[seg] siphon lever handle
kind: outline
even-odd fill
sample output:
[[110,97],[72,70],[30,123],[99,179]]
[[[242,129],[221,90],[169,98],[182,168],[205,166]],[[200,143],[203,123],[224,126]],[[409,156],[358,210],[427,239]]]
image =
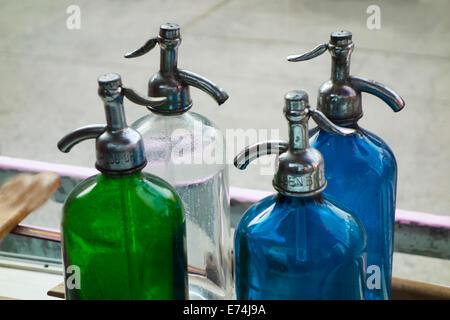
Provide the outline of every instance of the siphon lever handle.
[[158,43],[158,37],[154,37],[154,38],[149,39],[144,45],[139,48],[124,55],[125,58],[133,58],[141,56],[145,54],[154,48]]
[[165,97],[145,97],[139,94],[133,89],[126,87],[122,86],[121,88],[122,94],[132,102],[139,105],[145,106],[151,109],[153,107],[162,105],[167,102],[167,98]]
[[350,76],[350,81],[353,87],[360,91],[369,93],[373,95],[378,97],[391,107],[391,108],[395,113],[401,110],[405,107],[405,103],[401,96],[391,89],[382,84],[372,80],[365,79],[360,77]]
[[329,46],[327,43],[325,43],[319,45],[310,51],[307,52],[299,55],[289,55],[287,58],[288,61],[293,62],[304,61],[309,60],[321,55],[322,54],[328,50]]
[[271,141],[260,142],[250,146],[245,147],[234,159],[234,163],[235,167],[241,170],[246,169],[249,164],[254,160],[262,156],[266,155],[275,154],[279,155],[287,151],[290,145],[287,142],[278,140],[273,140]]
[[[332,122],[321,112],[315,109],[308,108],[309,112],[309,113],[318,126],[322,129],[331,133],[346,136],[354,134],[356,130],[351,128],[347,128],[336,125]],[[314,130],[313,128],[311,131]]]
[[88,139],[95,139],[103,133],[106,129],[106,125],[88,125],[83,127],[76,129],[67,134],[62,138],[61,138],[57,144],[59,150],[67,154],[72,148],[72,147],[81,142]]
[[214,98],[219,105],[223,104],[230,96],[220,87],[211,81],[203,77],[192,72],[186,70],[178,69],[177,73],[181,80],[188,85],[195,87],[203,91],[208,94],[213,98]]

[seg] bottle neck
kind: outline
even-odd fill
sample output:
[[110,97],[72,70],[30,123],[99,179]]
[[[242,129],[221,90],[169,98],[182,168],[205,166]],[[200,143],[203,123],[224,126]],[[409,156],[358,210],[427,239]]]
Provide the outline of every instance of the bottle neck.
[[175,72],[177,69],[177,59],[178,51],[177,47],[170,48],[166,47],[165,48],[161,47],[160,56],[160,69],[161,73],[168,73]]
[[348,53],[349,54],[333,55],[335,54],[332,55],[331,76],[331,80],[334,82],[345,82],[349,78],[350,72],[350,54]]
[[307,122],[308,121],[305,117],[301,122],[290,122],[289,129],[289,147],[291,152],[295,153],[303,150],[309,147],[309,143],[308,141],[309,137],[308,133]]
[[126,124],[126,120],[123,105],[123,95],[111,102],[108,102],[104,104],[107,125],[107,129],[113,131],[124,129],[127,125]]

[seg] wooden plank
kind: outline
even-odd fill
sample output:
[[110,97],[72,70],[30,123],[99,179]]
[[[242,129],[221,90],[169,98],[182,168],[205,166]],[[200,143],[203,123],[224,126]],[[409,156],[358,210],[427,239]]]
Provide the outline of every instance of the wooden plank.
[[61,283],[51,289],[47,292],[47,295],[54,297],[61,298],[61,299],[65,299],[65,289],[64,282]]
[[450,287],[446,286],[432,284],[416,281],[393,277],[392,280],[391,299],[394,300],[450,300]]
[[[450,287],[446,286],[431,284],[415,281],[400,278],[392,277],[392,288],[391,299],[394,300],[450,300]],[[47,294],[51,296],[64,299],[65,298],[64,287],[64,283],[60,283],[60,284],[49,290]]]
[[17,175],[3,184],[0,190],[0,240],[16,227],[26,216],[46,202],[54,191],[59,187],[60,182],[58,174],[51,172],[43,172],[38,174],[33,174],[25,173]]

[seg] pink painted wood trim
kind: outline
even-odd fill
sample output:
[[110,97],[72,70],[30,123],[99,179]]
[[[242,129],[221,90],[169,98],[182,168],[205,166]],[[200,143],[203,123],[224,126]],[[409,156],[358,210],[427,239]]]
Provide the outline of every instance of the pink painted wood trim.
[[[0,169],[37,172],[48,171],[55,172],[62,176],[68,176],[76,178],[83,179],[99,173],[95,168],[58,164],[32,160],[0,156]],[[450,229],[450,216],[434,215],[434,214],[412,211],[396,209],[396,222],[403,224],[412,224],[426,227]],[[230,198],[239,202],[245,202],[254,203],[273,193],[268,191],[234,187],[230,187]]]
[[[412,211],[397,209],[396,212],[395,221],[400,224],[415,225],[434,228],[439,228],[450,229],[450,216],[437,215],[428,213]],[[236,200],[240,202],[246,202],[253,203],[258,201],[274,193],[266,191],[234,187],[230,187],[230,198]]]
[[397,209],[396,212],[395,221],[403,225],[409,224],[413,224],[426,227],[439,228],[450,229],[450,216],[437,215],[428,213],[412,211]]
[[0,156],[0,169],[36,172],[50,171],[58,174],[61,176],[68,176],[81,179],[84,179],[88,177],[100,173],[95,168],[58,164],[38,161],[25,159],[8,157],[4,156]]

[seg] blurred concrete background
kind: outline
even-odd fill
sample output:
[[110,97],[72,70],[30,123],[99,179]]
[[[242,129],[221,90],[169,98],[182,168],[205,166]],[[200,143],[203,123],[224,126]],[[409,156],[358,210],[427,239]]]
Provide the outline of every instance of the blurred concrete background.
[[[281,138],[287,138],[286,123],[281,113],[284,93],[292,89],[305,89],[310,95],[310,101],[315,102],[319,85],[330,76],[330,56],[326,54],[311,61],[293,64],[286,61],[285,56],[310,50],[317,44],[328,41],[330,32],[340,29],[352,30],[355,47],[352,60],[351,73],[381,82],[396,90],[406,100],[406,108],[400,113],[394,113],[380,100],[367,94],[363,98],[365,116],[360,122],[361,126],[376,133],[388,143],[396,155],[399,167],[398,208],[442,215],[450,215],[449,200],[450,179],[448,165],[450,159],[448,119],[450,115],[448,88],[450,84],[450,2],[443,0],[407,0],[387,1],[345,0],[341,1],[321,0],[298,1],[292,0],[217,0],[165,1],[74,0],[70,1],[30,0],[12,1],[0,0],[0,153],[7,156],[86,166],[92,166],[95,160],[93,141],[81,144],[68,155],[60,153],[56,147],[57,140],[68,131],[83,125],[104,122],[102,102],[97,96],[96,78],[107,71],[120,73],[125,84],[144,93],[149,76],[159,69],[159,52],[152,52],[140,58],[128,60],[123,58],[123,54],[140,46],[150,37],[155,36],[161,23],[175,22],[181,25],[183,40],[179,53],[179,66],[203,75],[225,88],[230,95],[229,101],[219,108],[210,97],[195,89],[191,91],[194,101],[194,110],[207,116],[223,129],[232,128],[281,129]],[[442,260],[395,254],[394,275],[413,279],[450,284],[450,263]],[[260,177],[258,166],[252,166],[244,173],[230,167],[231,185],[271,190],[271,176]],[[81,11],[81,29],[69,30],[65,24],[70,15],[65,10],[71,5],[78,5]],[[380,30],[369,30],[367,9],[371,4],[380,7],[381,26]],[[130,123],[148,112],[144,108],[127,102],[127,117]]]

